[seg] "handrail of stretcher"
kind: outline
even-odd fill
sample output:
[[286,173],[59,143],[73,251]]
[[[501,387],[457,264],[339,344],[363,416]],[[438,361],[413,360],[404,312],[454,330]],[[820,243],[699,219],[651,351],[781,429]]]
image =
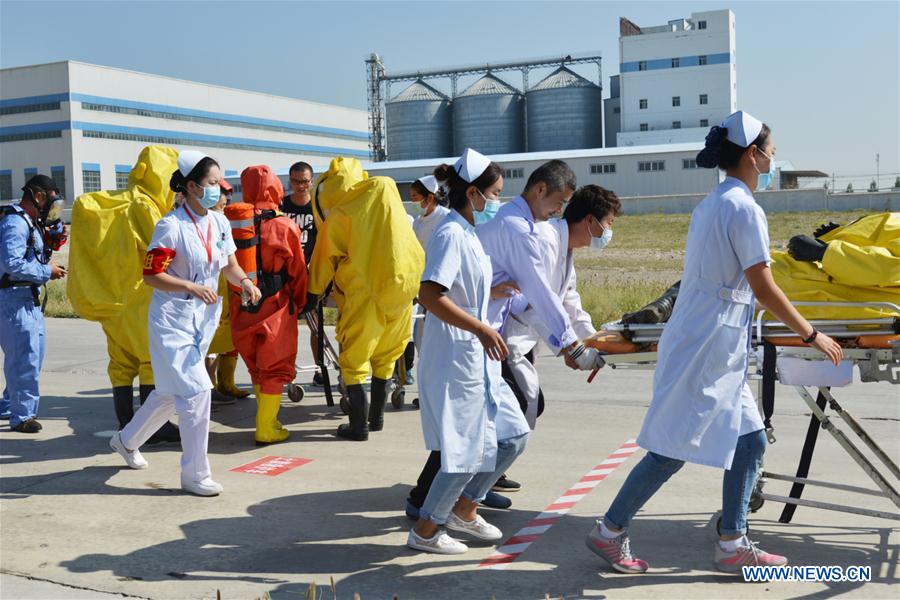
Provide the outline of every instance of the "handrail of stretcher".
[[[900,317],[900,306],[887,302],[791,302],[795,306],[821,306],[855,308],[870,308],[889,309]],[[827,327],[850,326],[872,324],[881,324],[892,321],[888,319],[862,319],[856,320],[850,319],[826,320],[809,321],[814,327],[820,325]],[[762,343],[764,337],[773,336],[783,336],[787,334],[783,334],[763,332],[763,316],[770,310],[763,308],[757,316],[757,344]],[[765,326],[769,328],[776,327],[787,327],[783,323],[776,321],[767,321]],[[852,333],[856,335],[881,334],[886,332],[872,332],[860,331]],[[796,335],[791,332],[791,336]]]

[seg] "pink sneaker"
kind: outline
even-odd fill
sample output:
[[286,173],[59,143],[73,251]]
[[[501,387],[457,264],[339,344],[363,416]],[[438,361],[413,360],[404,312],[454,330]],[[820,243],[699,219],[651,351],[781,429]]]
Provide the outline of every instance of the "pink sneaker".
[[744,541],[746,545],[739,547],[735,552],[728,552],[722,549],[717,541],[715,551],[715,560],[717,568],[721,571],[731,573],[740,573],[743,566],[784,566],[788,562],[786,557],[765,552],[758,548],[757,543],[751,542],[745,537]]
[[594,527],[584,541],[588,549],[609,563],[614,570],[624,573],[637,574],[646,572],[649,567],[647,562],[631,555],[630,542],[627,532],[624,532],[615,538],[609,539],[602,536],[598,527]]

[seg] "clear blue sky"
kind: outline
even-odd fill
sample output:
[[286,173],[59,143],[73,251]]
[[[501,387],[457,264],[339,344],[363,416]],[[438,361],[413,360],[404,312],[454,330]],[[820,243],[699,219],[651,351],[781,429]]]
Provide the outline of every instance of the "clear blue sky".
[[[0,66],[8,67],[70,59],[365,109],[365,57],[373,51],[381,54],[389,71],[598,51],[604,56],[604,89],[618,69],[618,18],[623,15],[640,25],[660,25],[673,18],[688,17],[691,11],[731,8],[736,15],[738,105],[772,125],[780,158],[791,160],[797,168],[813,168],[844,175],[867,175],[875,173],[875,152],[881,153],[881,173],[900,173],[900,2],[523,2],[337,2],[162,2],[57,2],[0,0]],[[522,84],[512,73],[511,82]]]

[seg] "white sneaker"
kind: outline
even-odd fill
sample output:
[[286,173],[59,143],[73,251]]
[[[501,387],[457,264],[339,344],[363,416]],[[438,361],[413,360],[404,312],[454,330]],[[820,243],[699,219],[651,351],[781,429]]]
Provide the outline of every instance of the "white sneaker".
[[486,522],[480,515],[476,515],[475,519],[471,521],[466,521],[461,518],[451,511],[445,524],[447,529],[468,534],[480,540],[487,541],[497,541],[502,539],[503,535],[500,529]]
[[137,449],[133,450],[128,450],[124,445],[121,439],[121,432],[117,432],[110,440],[109,444],[112,450],[116,451],[125,461],[130,468],[135,469],[147,469],[148,463]]
[[466,545],[459,541],[451,537],[444,531],[440,530],[431,538],[424,538],[419,536],[412,528],[408,534],[407,546],[413,549],[439,554],[444,554],[451,555],[464,553],[469,549]]
[[202,496],[216,496],[221,493],[224,489],[220,484],[208,477],[200,482],[181,480],[181,486],[182,490],[195,495]]

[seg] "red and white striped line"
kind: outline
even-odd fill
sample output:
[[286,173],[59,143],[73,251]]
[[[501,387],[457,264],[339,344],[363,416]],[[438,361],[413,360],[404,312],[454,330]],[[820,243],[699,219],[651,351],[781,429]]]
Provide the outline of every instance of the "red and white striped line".
[[527,548],[544,534],[560,519],[639,448],[633,438],[624,443],[603,461],[595,467],[503,544],[489,557],[478,566],[494,569],[503,569],[518,558]]

